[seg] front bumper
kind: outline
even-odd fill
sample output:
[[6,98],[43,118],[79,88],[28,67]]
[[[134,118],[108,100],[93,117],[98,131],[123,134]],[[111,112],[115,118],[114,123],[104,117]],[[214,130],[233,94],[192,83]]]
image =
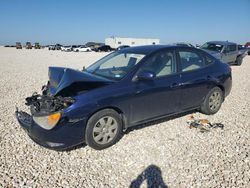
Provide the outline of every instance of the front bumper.
[[58,123],[53,129],[49,130],[44,129],[38,125],[34,122],[32,116],[25,112],[21,111],[17,109],[15,113],[17,120],[21,126],[27,133],[31,139],[40,145],[45,147],[48,148],[56,150],[65,150],[71,148],[84,142],[85,128],[85,119],[79,119],[76,121],[69,120],[66,118],[62,118]]

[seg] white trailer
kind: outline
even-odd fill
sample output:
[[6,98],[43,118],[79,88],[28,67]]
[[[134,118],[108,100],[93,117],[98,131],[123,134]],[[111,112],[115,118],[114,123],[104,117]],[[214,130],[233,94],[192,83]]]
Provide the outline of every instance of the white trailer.
[[105,41],[105,45],[109,45],[112,48],[118,48],[120,46],[125,45],[132,46],[149,45],[159,44],[160,42],[160,40],[159,39],[155,39],[139,38],[130,38],[114,37],[109,37],[111,38],[106,38]]

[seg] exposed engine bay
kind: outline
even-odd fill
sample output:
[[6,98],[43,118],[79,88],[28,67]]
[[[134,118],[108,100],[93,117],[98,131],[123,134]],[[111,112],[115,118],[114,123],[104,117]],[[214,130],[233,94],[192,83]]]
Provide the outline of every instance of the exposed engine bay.
[[25,104],[31,108],[31,114],[34,115],[47,115],[61,110],[73,104],[74,100],[72,97],[53,96],[48,94],[46,85],[44,86],[42,90],[43,91],[42,94],[34,93],[33,92],[32,96],[26,98],[26,102]]

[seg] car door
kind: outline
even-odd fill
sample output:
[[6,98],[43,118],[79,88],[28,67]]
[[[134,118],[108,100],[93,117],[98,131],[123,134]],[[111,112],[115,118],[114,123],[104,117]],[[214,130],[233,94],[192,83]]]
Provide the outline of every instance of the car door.
[[236,45],[226,45],[228,46],[224,46],[226,47],[224,48],[222,57],[224,62],[229,63],[234,62],[236,59],[237,54],[236,53]]
[[209,66],[213,61],[212,59],[203,52],[193,49],[180,49],[177,54],[180,66],[181,76],[181,90],[182,92],[180,104],[181,108],[183,111],[194,108],[200,106],[200,105],[209,91],[210,87],[211,83],[212,85],[211,78],[211,67]]
[[131,118],[130,123],[135,124],[141,121],[147,120],[158,117],[177,112],[179,110],[180,90],[179,86],[180,80],[180,76],[177,72],[177,67],[175,55],[174,51],[167,50],[163,50],[154,54],[141,66],[136,74],[138,74],[144,71],[148,71],[155,74],[155,78],[151,80],[137,80],[133,81],[134,94],[133,94],[131,106]]
[[231,44],[233,45],[229,45],[229,49],[230,53],[229,51],[229,56],[230,62],[235,62],[238,54],[237,47],[237,45],[235,44]]

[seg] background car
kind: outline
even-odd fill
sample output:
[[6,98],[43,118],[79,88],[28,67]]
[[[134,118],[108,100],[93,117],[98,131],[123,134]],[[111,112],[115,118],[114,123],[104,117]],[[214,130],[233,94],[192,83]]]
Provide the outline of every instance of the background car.
[[32,45],[31,42],[26,42],[26,44],[25,48],[28,49],[32,49]]
[[218,59],[226,63],[230,64],[234,64],[241,65],[244,57],[245,57],[246,54],[244,53],[240,53],[238,49],[238,45],[235,43],[230,42],[226,41],[211,41],[202,45],[200,48],[201,49],[209,53]]
[[47,49],[52,50],[61,50],[62,45],[61,44],[58,44],[54,45],[49,46],[49,48]]
[[72,46],[62,46],[61,49],[61,51],[69,52],[72,51]]
[[41,49],[41,46],[37,41],[34,46],[35,49]]
[[101,52],[108,52],[113,50],[115,49],[113,49],[108,45],[104,45],[102,46],[101,46],[97,48],[96,48],[92,51]]
[[245,45],[245,46],[248,50],[248,55],[250,55],[250,42],[247,42]]
[[74,52],[87,52],[91,51],[91,48],[84,45],[83,46],[79,46],[79,47],[73,49]]
[[126,45],[122,45],[118,47],[117,50],[119,50],[130,47],[131,46]]
[[192,47],[196,47],[192,45],[193,44],[182,42],[178,42],[180,43],[175,43],[173,44],[179,46]]
[[91,48],[91,50],[95,50],[94,49],[99,47],[105,45],[104,43],[96,42],[88,42],[85,44],[86,46]]
[[246,46],[242,45],[238,45],[238,53],[241,57],[242,56],[243,59],[249,52],[249,51]]
[[20,42],[16,42],[16,49],[22,49],[22,46]]
[[49,81],[47,86],[42,95],[34,94],[26,99],[26,104],[30,106],[32,116],[22,111],[16,111],[17,118],[22,127],[27,130],[30,137],[42,145],[50,148],[59,149],[65,149],[76,145],[85,142],[91,147],[98,150],[106,148],[114,144],[121,138],[123,131],[130,127],[175,114],[185,112],[192,110],[198,110],[205,114],[211,115],[218,112],[225,98],[230,92],[232,85],[231,69],[229,65],[222,62],[204,51],[194,48],[179,46],[150,45],[146,46],[126,48],[115,52],[108,55],[93,64],[83,71],[60,67],[49,67]]

